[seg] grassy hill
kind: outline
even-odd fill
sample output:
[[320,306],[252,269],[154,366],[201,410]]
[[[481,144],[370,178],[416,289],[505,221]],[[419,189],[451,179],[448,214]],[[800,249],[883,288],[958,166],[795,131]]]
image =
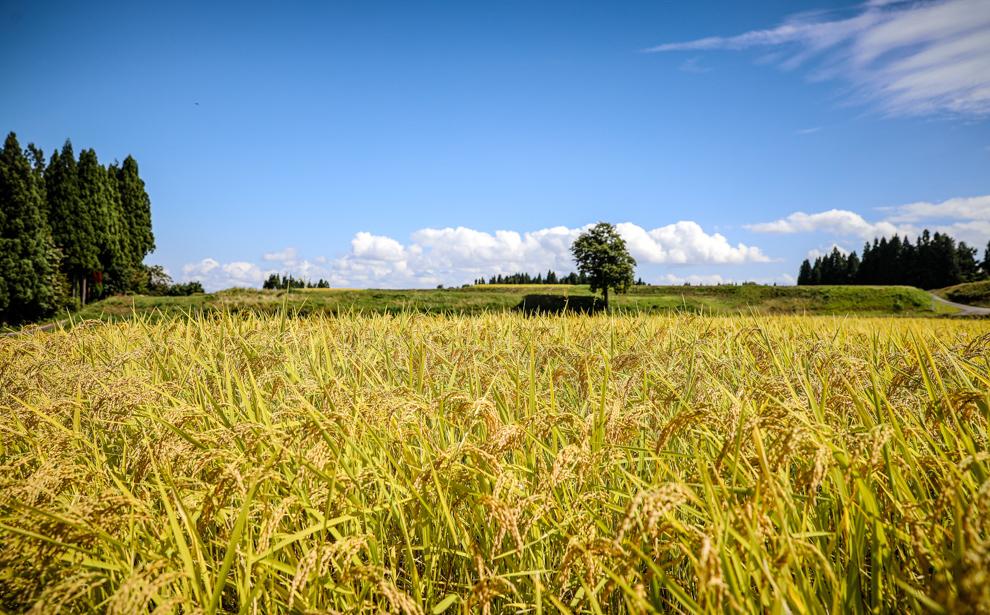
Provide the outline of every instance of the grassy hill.
[[[484,285],[453,289],[407,290],[379,290],[313,289],[282,291],[235,289],[208,294],[180,297],[122,296],[91,304],[77,314],[76,318],[112,320],[127,318],[135,311],[143,313],[197,313],[222,311],[239,312],[275,313],[283,309],[303,315],[318,313],[396,313],[410,311],[426,313],[475,313],[510,310],[517,307],[528,295],[562,295],[572,297],[590,297],[593,293],[585,286],[539,285]],[[907,287],[820,286],[811,287],[742,285],[738,286],[641,286],[633,288],[628,294],[613,297],[612,306],[614,311],[651,312],[681,311],[712,314],[733,314],[751,312],[771,314],[793,314],[934,315],[932,300],[925,292]]]
[[990,307],[990,280],[960,284],[935,291],[936,294],[950,301],[963,304],[984,307]]

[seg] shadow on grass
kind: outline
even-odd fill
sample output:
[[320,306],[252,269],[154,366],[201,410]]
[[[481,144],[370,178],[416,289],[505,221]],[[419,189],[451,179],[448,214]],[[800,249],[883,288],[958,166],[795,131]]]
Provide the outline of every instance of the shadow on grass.
[[528,315],[545,314],[563,314],[567,313],[590,314],[604,311],[604,302],[597,297],[585,296],[568,296],[540,294],[530,294],[524,296],[521,301],[514,309]]

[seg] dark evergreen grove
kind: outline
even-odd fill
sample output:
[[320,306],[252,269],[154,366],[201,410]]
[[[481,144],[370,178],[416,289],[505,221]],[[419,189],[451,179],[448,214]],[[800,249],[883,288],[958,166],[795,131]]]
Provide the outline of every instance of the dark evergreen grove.
[[[506,285],[553,285],[557,284],[568,285],[584,285],[590,283],[588,276],[584,273],[572,272],[561,276],[552,270],[548,270],[545,274],[539,273],[535,275],[523,272],[503,275],[499,274],[490,276],[487,280],[481,277],[473,281],[475,285],[497,284]],[[635,285],[646,285],[641,278],[636,280]]]
[[0,159],[0,260],[0,320],[22,321],[39,317],[54,307],[54,295],[51,233],[47,225],[43,184],[39,181],[13,133],[6,138]]
[[53,153],[46,164],[43,153],[31,143],[23,150],[12,131],[6,138],[0,160],[0,323],[17,324],[42,318],[59,310],[78,306],[111,293],[147,291],[149,275],[143,259],[155,248],[151,225],[151,204],[135,160],[129,155],[122,164],[102,165],[93,149],[81,150],[77,160],[70,140]]
[[484,278],[479,278],[474,281],[475,285],[494,284],[509,284],[513,285],[528,284],[544,284],[548,285],[559,284],[588,284],[588,279],[586,275],[573,272],[565,275],[559,275],[552,270],[548,270],[545,275],[541,273],[536,274],[535,276],[524,272],[503,275],[501,274],[492,275],[487,280]]
[[830,254],[816,258],[813,264],[807,258],[801,265],[797,281],[798,285],[906,285],[926,289],[940,288],[990,277],[990,243],[988,243],[982,261],[977,260],[977,249],[940,232],[931,233],[927,229],[912,243],[909,237],[876,238],[864,245],[862,258],[854,251],[847,255],[834,248]]
[[321,278],[316,283],[299,278],[296,278],[288,274],[281,276],[277,273],[272,273],[263,283],[262,288],[271,290],[274,289],[290,289],[313,288],[322,288],[326,289],[330,288],[329,282]]

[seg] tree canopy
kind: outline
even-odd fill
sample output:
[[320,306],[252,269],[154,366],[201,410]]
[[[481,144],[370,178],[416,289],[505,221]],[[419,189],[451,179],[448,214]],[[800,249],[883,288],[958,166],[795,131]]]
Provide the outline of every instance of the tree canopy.
[[61,149],[54,151],[46,164],[43,152],[32,144],[22,149],[14,133],[9,133],[0,156],[0,236],[0,322],[18,323],[43,317],[59,309],[113,292],[127,292],[146,289],[148,276],[143,260],[154,248],[149,198],[138,172],[137,162],[129,155],[122,165],[101,166],[95,150],[83,149],[77,159],[71,142],[67,140]]
[[637,262],[629,253],[624,240],[612,224],[600,222],[580,235],[571,246],[571,251],[578,269],[579,274],[585,276],[593,293],[601,290],[606,310],[608,307],[609,288],[618,293],[625,293],[634,283],[634,270]]

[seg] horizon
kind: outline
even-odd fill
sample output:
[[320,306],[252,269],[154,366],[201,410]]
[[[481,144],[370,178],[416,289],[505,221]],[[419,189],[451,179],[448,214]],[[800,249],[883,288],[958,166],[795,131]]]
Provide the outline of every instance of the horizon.
[[990,3],[979,0],[945,0],[934,2],[766,2],[756,6],[623,4],[619,7],[505,3],[486,5],[300,5],[291,10],[253,4],[230,7],[104,5],[99,8],[7,2],[0,11],[0,31],[8,51],[0,63],[10,94],[0,101],[6,129],[49,154],[69,138],[77,149],[94,148],[103,164],[134,155],[151,197],[156,249],[145,262],[162,265],[177,282],[201,281],[208,290],[261,284],[270,273],[291,274],[345,288],[423,288],[458,285],[499,274],[573,271],[568,247],[580,231],[600,220],[615,223],[639,264],[635,275],[655,284],[794,283],[801,260],[832,250],[856,251],[875,236],[942,230],[982,251],[990,236]]

